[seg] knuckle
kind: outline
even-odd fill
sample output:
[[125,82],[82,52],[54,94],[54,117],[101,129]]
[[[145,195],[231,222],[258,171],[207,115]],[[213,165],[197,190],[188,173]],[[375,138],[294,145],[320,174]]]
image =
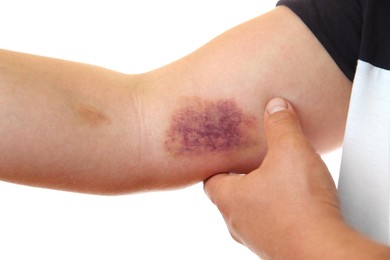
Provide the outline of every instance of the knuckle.
[[283,111],[275,114],[270,117],[267,124],[268,131],[269,137],[271,142],[276,142],[280,145],[286,149],[288,148],[293,149],[302,146],[302,142],[304,142],[303,133],[297,120],[294,115],[287,111]]
[[216,199],[216,203],[215,204],[218,209],[222,215],[226,218],[230,218],[231,212],[231,204],[230,206],[231,200],[225,198],[223,199]]
[[229,216],[230,214],[230,206],[229,202],[231,201],[230,196],[227,195],[227,193],[223,192],[222,193],[220,189],[218,193],[218,191],[208,192],[208,195],[210,199],[220,212],[223,216]]
[[279,138],[281,145],[284,149],[292,150],[296,150],[302,147],[302,142],[301,138],[291,133],[286,133],[282,135]]
[[268,122],[268,126],[271,128],[276,128],[287,123],[290,123],[292,120],[292,115],[287,111],[280,111],[280,112],[273,114],[269,117]]
[[241,244],[243,244],[240,238],[239,237],[238,233],[237,235],[236,232],[233,230],[229,229],[230,236],[237,242]]

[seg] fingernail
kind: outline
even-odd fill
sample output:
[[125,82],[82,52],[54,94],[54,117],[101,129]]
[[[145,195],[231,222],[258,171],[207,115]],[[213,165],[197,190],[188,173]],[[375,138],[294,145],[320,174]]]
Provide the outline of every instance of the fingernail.
[[273,98],[267,105],[267,111],[270,115],[277,112],[282,111],[287,109],[288,105],[288,103],[282,98]]

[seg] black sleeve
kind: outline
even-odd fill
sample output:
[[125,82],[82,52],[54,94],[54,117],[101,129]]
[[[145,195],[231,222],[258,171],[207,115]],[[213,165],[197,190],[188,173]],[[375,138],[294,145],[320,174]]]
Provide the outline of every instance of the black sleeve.
[[301,19],[308,27],[322,44],[346,76],[352,81],[354,76],[359,55],[363,21],[362,0],[280,0],[277,5],[285,5],[298,15]]

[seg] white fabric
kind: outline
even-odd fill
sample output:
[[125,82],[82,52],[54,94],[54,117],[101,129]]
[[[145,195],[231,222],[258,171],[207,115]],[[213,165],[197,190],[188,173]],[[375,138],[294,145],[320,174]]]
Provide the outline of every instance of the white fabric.
[[338,186],[342,209],[345,218],[352,226],[378,242],[389,244],[390,240],[389,234],[390,198],[389,190],[390,182],[390,71],[379,68],[365,62],[359,61],[354,81],[345,137],[344,142],[340,176]]

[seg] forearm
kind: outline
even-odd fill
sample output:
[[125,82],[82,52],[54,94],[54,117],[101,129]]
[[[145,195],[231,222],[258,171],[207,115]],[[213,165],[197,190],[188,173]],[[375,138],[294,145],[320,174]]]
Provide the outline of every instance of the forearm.
[[[322,214],[315,217],[309,214],[304,214],[284,228],[278,236],[268,236],[269,240],[256,241],[256,235],[251,244],[251,249],[260,256],[268,256],[272,259],[289,259],[293,260],[310,259],[330,259],[337,260],[350,259],[365,260],[376,259],[380,260],[389,259],[390,255],[390,248],[373,241],[365,237],[354,230],[346,224],[338,213],[331,215],[327,212],[323,210]],[[282,216],[288,218],[292,216]]]
[[[390,248],[371,240],[349,227],[340,217],[328,218],[326,213],[318,216],[314,219],[307,216],[306,212],[286,226],[277,235],[263,234],[266,238],[265,240],[257,239],[256,235],[260,231],[256,232],[252,231],[254,236],[250,244],[246,244],[251,250],[259,256],[265,259],[281,260],[286,259],[294,260],[317,259],[323,259],[342,260],[346,259],[367,260],[376,259],[381,260],[390,259]],[[289,215],[283,215],[284,220],[292,217]],[[251,225],[253,230],[256,230],[256,225]],[[279,224],[272,224],[278,227]]]
[[[130,171],[139,167],[133,162],[137,161],[138,151],[137,101],[134,97],[138,83],[137,77],[132,77],[93,66],[5,51],[0,51],[0,116],[1,120],[0,135],[2,139],[0,153],[0,179],[26,184],[61,189],[89,192],[104,192],[120,188],[120,180]],[[130,179],[134,188],[138,185],[137,178]]]
[[[329,221],[319,218],[316,220],[312,220],[309,222],[302,223],[305,228],[299,235],[292,237],[291,244],[282,249],[279,259],[339,259],[360,259],[364,260],[375,259],[390,259],[390,248],[375,242],[365,237],[354,230],[341,221]],[[313,223],[317,223],[316,227],[313,227]],[[318,220],[322,220],[320,224]]]

